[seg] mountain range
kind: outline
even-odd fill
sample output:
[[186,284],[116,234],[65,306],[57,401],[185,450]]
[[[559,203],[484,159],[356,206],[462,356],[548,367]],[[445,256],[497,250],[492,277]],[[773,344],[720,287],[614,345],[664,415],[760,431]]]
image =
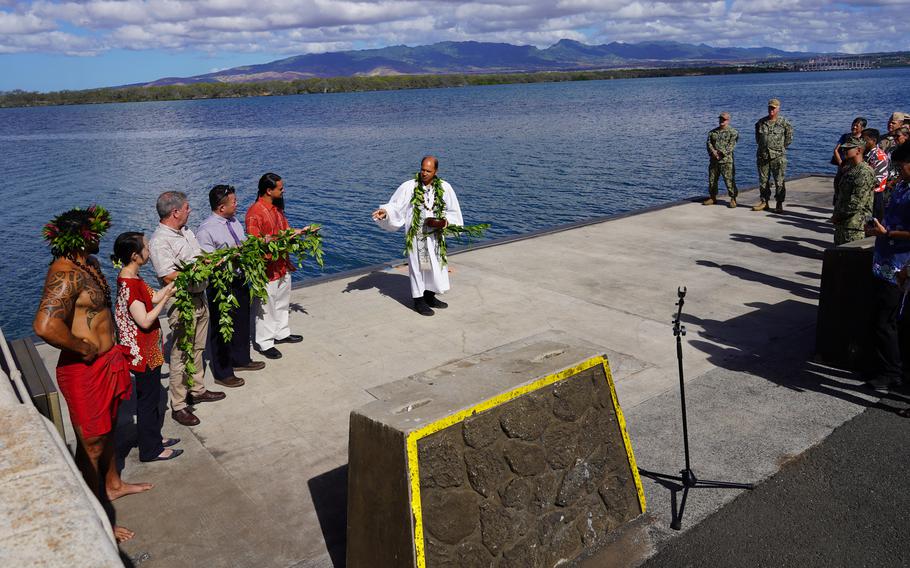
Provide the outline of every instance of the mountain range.
[[728,65],[762,61],[811,57],[817,53],[791,52],[766,47],[750,48],[728,47],[724,48],[667,41],[653,41],[637,43],[614,42],[600,45],[588,45],[572,40],[564,39],[543,50],[534,46],[469,41],[461,42],[442,42],[429,45],[410,47],[402,45],[371,49],[300,55],[256,65],[243,66],[185,78],[169,77],[142,84],[146,86],[220,82],[235,83],[270,81],[285,81],[321,77],[367,76],[426,74],[537,72],[632,67],[649,67],[706,64]]

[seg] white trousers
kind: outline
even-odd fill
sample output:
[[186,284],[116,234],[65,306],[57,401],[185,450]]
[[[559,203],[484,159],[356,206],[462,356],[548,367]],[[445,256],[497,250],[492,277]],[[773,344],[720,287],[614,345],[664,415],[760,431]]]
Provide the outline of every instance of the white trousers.
[[255,341],[261,350],[266,350],[274,346],[275,340],[287,338],[290,334],[289,319],[291,288],[291,277],[289,273],[280,278],[269,282],[266,288],[268,296],[268,301],[264,302],[256,298],[254,310],[255,316]]

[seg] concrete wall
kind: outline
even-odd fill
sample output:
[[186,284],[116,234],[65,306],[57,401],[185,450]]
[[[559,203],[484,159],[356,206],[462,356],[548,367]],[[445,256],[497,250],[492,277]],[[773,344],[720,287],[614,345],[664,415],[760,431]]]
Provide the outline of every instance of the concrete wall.
[[[21,404],[9,376],[0,372],[0,565],[19,568],[32,566],[53,567],[117,567],[122,566],[110,525],[100,505],[86,486],[58,432],[30,403]],[[0,333],[0,342],[6,343]]]
[[514,566],[523,568],[556,565],[602,546],[611,530],[641,514],[640,488],[613,399],[607,366],[593,358],[602,350],[559,333],[515,343],[387,386],[388,397],[352,413],[349,474],[348,566],[412,566],[447,567]]

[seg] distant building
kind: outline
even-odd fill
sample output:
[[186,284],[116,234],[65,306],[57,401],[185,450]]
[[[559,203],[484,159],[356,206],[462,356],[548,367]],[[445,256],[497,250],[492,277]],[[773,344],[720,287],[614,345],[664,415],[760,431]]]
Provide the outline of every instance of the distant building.
[[879,67],[872,60],[856,58],[839,58],[821,57],[810,59],[799,67],[799,71],[823,71],[873,69]]

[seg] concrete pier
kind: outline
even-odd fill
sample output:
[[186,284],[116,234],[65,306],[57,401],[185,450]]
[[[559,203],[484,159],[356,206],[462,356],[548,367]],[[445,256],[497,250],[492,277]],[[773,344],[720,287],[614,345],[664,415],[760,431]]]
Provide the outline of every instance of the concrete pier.
[[[328,281],[298,289],[293,294],[292,330],[305,336],[302,344],[280,346],[285,356],[256,373],[243,373],[247,386],[229,390],[226,401],[196,407],[202,424],[189,430],[166,418],[164,434],[181,438],[186,453],[175,461],[141,464],[131,452],[123,474],[125,479],[155,482],[154,490],[116,501],[117,521],[138,534],[121,548],[141,567],[191,566],[322,567],[343,566],[348,423],[350,410],[378,398],[379,386],[547,330],[562,330],[601,347],[608,354],[639,466],[674,474],[682,467],[676,350],[671,325],[679,286],[687,286],[684,351],[694,468],[700,477],[758,483],[861,411],[869,398],[852,390],[855,380],[811,363],[822,251],[832,243],[830,177],[811,177],[787,182],[789,199],[784,215],[686,203],[450,256],[453,289],[445,297],[451,306],[428,319],[412,312],[405,266]],[[669,529],[672,494],[668,489],[644,478],[648,515],[627,542],[622,563],[592,559],[592,566],[635,565],[676,532]],[[736,496],[737,491],[714,490],[690,494],[683,526],[686,530]],[[758,198],[753,191],[740,196],[743,205]]]

